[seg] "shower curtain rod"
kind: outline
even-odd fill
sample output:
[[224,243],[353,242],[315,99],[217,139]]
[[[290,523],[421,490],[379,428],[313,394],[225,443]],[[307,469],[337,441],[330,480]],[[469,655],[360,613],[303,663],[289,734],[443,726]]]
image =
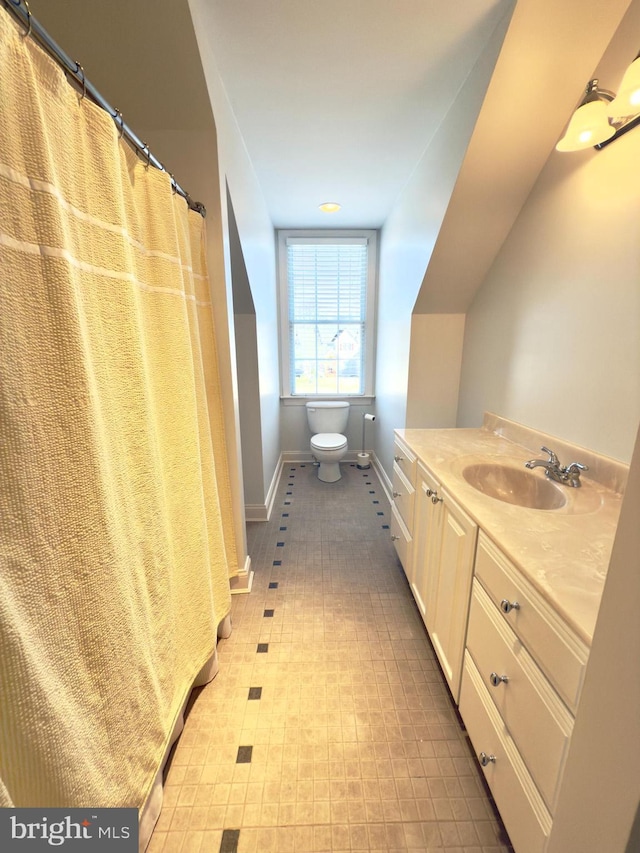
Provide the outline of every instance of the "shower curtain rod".
[[[63,68],[68,78],[69,75],[82,93],[82,98],[88,95],[92,100],[112,117],[120,133],[132,146],[138,155],[149,164],[162,171],[167,171],[161,162],[151,153],[147,144],[141,141],[138,137],[124,121],[121,112],[110,105],[85,76],[82,66],[66,54],[32,15],[27,0],[3,0],[4,5],[21,23],[25,28],[25,37],[32,37]],[[193,201],[190,196],[170,174],[172,189],[185,199],[189,208],[206,217],[206,209],[202,203]]]

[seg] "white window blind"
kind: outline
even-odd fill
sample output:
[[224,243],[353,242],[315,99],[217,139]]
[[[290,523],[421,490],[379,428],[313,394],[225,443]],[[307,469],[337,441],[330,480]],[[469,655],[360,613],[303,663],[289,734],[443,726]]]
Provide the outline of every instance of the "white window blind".
[[293,395],[359,395],[364,394],[368,279],[368,242],[366,238],[288,238],[287,243],[287,280],[288,302],[290,388]]

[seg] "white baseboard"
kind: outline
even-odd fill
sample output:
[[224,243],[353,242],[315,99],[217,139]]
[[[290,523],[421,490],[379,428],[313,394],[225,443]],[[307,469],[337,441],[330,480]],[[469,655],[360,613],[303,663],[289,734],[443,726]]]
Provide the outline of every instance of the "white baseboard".
[[[315,461],[313,456],[310,451],[299,450],[297,451],[284,451],[281,455],[281,459],[283,463],[300,463],[309,464]],[[353,463],[357,462],[358,454],[361,451],[355,450],[351,451],[348,451],[341,461],[349,463]],[[366,451],[372,454],[373,456],[373,451]]]
[[248,522],[268,522],[272,512],[283,467],[283,454],[280,454],[264,504],[245,504],[245,520]]
[[245,504],[245,521],[250,522],[264,522],[268,521],[268,512],[266,504]]
[[247,555],[244,567],[236,576],[230,579],[230,591],[232,595],[237,594],[246,594],[251,592],[254,574],[250,567],[251,565],[251,558]]
[[283,465],[287,463],[310,463],[314,461],[310,451],[299,450],[295,451],[282,451],[281,458]]
[[283,468],[283,454],[281,453],[278,460],[266,498],[266,520],[269,520],[272,512]]

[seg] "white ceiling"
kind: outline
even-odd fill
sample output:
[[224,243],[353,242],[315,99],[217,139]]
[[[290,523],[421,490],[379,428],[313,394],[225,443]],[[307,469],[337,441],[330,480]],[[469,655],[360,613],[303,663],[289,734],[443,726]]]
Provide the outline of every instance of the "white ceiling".
[[[200,0],[205,5],[222,77],[276,227],[380,227],[495,28],[511,9],[512,0],[250,0]],[[628,0],[518,0],[431,258],[417,306],[422,313],[465,311],[503,241],[628,6]],[[205,132],[212,127],[210,103],[186,0],[110,0],[109,4],[76,0],[30,0],[31,11],[70,55],[82,63],[89,78],[135,130],[147,133],[153,149],[154,131]],[[316,205],[325,200],[340,200],[344,208],[334,216],[319,214]],[[616,89],[622,72],[598,74],[604,87]],[[638,49],[631,47],[619,57],[622,70]],[[196,199],[198,186],[187,186]]]
[[[208,0],[207,13],[218,68],[275,227],[381,227],[498,22],[514,0],[321,0]],[[31,0],[32,11],[68,54],[82,63],[87,75],[112,105],[120,109],[134,130],[174,129],[199,131],[207,126],[206,110],[193,108],[209,100],[185,4],[166,0],[114,0],[86,5],[85,0]],[[331,216],[317,211],[323,201],[340,201],[342,210]],[[179,56],[179,72],[172,64]]]
[[[507,0],[467,0],[463,3],[446,0],[324,0],[320,3],[295,0],[212,0],[208,9],[213,26],[211,37],[220,73],[275,227],[381,227],[507,5]],[[329,215],[318,212],[319,203],[335,200],[343,205],[340,213]]]

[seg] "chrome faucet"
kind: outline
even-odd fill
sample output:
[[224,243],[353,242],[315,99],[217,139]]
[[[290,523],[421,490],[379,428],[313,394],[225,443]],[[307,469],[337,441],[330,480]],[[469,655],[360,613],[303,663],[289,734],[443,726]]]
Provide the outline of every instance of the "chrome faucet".
[[539,467],[544,467],[546,477],[570,487],[577,487],[581,486],[580,473],[588,470],[588,466],[581,463],[575,462],[565,467],[561,466],[557,456],[553,451],[548,448],[543,446],[541,450],[549,455],[549,460],[530,460],[525,463],[525,467],[532,469]]
[[553,470],[559,469],[559,460],[555,453],[551,450],[543,446],[541,450],[549,455],[549,460],[531,460],[525,463],[525,467],[532,469],[538,467],[542,467]]

